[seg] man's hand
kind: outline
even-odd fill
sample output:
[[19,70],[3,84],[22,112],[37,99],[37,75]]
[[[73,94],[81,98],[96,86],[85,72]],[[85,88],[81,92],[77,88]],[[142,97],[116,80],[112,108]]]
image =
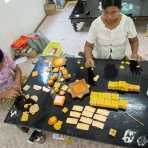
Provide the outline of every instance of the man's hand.
[[85,66],[86,68],[95,67],[94,61],[93,58],[92,51],[94,47],[94,44],[92,44],[86,41],[84,49],[85,57],[86,62],[85,60]]
[[132,53],[131,56],[131,60],[141,61],[142,60],[142,56],[137,53]]
[[131,56],[131,60],[135,60],[138,61],[142,60],[142,57],[138,54],[139,48],[139,41],[137,36],[133,38],[129,38],[129,42],[131,46],[132,53]]
[[87,58],[85,64],[85,66],[86,68],[95,67],[95,64],[93,59],[91,58]]

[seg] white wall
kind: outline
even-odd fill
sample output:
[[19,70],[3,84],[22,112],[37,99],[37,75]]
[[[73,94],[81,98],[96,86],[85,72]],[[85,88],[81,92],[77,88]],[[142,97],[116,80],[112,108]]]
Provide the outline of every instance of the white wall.
[[3,2],[6,0],[0,0],[0,48],[2,48],[7,53],[10,55],[12,54],[10,47],[10,44],[22,34],[27,34],[32,32],[44,17],[45,15],[44,10],[44,6],[45,0],[10,0],[10,2],[6,4]]

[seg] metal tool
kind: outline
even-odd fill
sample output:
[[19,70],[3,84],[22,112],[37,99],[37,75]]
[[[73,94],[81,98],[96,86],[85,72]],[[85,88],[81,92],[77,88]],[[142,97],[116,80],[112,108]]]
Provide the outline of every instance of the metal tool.
[[131,115],[127,113],[126,114],[138,123],[143,126],[144,126],[144,123],[143,123]]

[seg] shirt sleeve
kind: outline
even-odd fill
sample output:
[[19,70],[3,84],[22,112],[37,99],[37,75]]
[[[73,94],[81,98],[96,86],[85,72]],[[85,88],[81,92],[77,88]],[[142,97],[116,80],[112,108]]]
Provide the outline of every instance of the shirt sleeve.
[[96,26],[94,22],[93,22],[90,27],[87,37],[87,42],[90,42],[88,43],[94,44],[96,41],[96,36],[97,38],[96,33],[97,35],[96,30]]
[[137,33],[135,25],[132,19],[130,18],[128,19],[128,23],[127,28],[128,26],[127,31],[127,37],[129,38],[133,38],[137,36]]
[[9,68],[14,69],[16,68],[16,64],[15,63],[12,59],[13,58],[8,57],[10,56],[5,55],[5,61]]

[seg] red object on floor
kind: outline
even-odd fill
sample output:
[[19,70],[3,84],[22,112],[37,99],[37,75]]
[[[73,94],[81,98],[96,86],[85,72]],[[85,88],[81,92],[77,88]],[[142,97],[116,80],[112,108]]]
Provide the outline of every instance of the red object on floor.
[[28,45],[27,44],[30,39],[35,40],[37,40],[39,37],[36,35],[22,35],[22,36],[13,43],[12,42],[11,48],[20,49],[26,48]]

